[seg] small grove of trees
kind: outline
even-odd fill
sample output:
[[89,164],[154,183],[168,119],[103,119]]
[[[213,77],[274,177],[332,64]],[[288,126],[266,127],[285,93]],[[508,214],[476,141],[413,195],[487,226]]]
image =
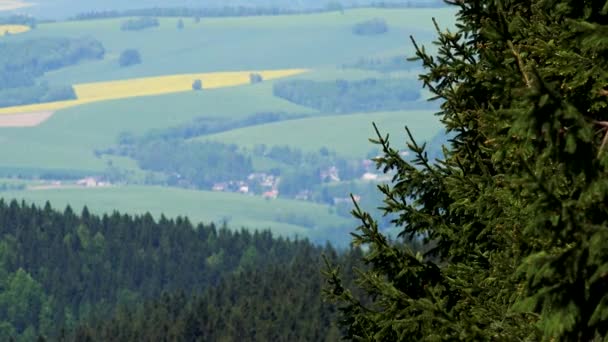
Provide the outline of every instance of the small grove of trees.
[[263,80],[263,78],[261,74],[257,73],[251,73],[249,76],[251,85],[252,84],[261,83]]
[[85,37],[83,38],[39,38],[22,41],[0,43],[0,107],[72,99],[76,97],[72,87],[68,85],[50,85],[40,82],[36,79],[49,71],[76,64],[83,60],[104,58],[105,50],[100,42],[91,38]]
[[134,49],[125,49],[121,54],[119,58],[119,65],[122,67],[128,67],[133,65],[140,64],[142,61],[141,56],[138,50]]
[[0,17],[0,25],[25,25],[30,27],[31,28],[36,28],[37,26],[37,21],[34,17],[25,15],[9,15],[11,16],[4,17]]
[[153,17],[141,17],[136,19],[130,19],[123,22],[122,21],[121,28],[122,31],[137,31],[149,28],[158,27],[160,24],[158,19]]
[[383,34],[389,31],[388,25],[384,19],[379,18],[375,18],[370,20],[358,23],[353,26],[352,31],[355,35],[376,35]]
[[[417,58],[428,71],[419,77],[442,104],[439,115],[451,142],[436,164],[429,159],[424,145],[415,143],[414,133],[406,129],[413,160],[404,160],[380,130],[373,141],[384,151],[376,160],[378,168],[394,173],[393,183],[380,186],[385,214],[395,216],[392,222],[399,230],[399,240],[393,242],[379,230],[377,221],[357,205],[352,213],[361,221],[354,238],[354,245],[368,248],[363,260],[369,267],[358,274],[357,289],[344,284],[335,270],[329,270],[327,294],[341,305],[341,322],[347,339],[383,341],[451,340],[480,341],[605,341],[608,336],[608,151],[608,83],[608,8],[605,1],[533,0],[528,1],[482,0],[474,1],[449,1],[459,7],[457,26],[449,30],[438,29],[437,52],[434,56],[415,44]],[[417,241],[423,244],[419,249],[411,246]]]
[[380,58],[376,58],[372,57],[366,58],[360,58],[356,61],[352,63],[342,65],[343,68],[348,68],[368,70],[372,70],[377,71],[383,73],[388,73],[396,71],[400,71],[418,69],[419,65],[418,64],[408,60],[405,56],[392,56],[394,57]]
[[8,107],[29,104],[50,102],[64,100],[76,99],[77,97],[75,92],[72,86],[50,86],[45,82],[27,87],[21,87],[0,89],[0,107]]
[[35,79],[49,71],[76,64],[83,60],[92,59],[102,59],[106,51],[100,42],[90,37],[74,38],[52,38],[37,38],[14,42],[0,42],[0,88],[28,87],[35,84]]
[[342,3],[337,1],[329,1],[325,7],[326,10],[330,12],[339,12],[342,14],[344,14],[344,7]]
[[193,81],[192,85],[192,89],[196,91],[201,90],[202,90],[203,86],[202,81],[199,79],[197,79]]

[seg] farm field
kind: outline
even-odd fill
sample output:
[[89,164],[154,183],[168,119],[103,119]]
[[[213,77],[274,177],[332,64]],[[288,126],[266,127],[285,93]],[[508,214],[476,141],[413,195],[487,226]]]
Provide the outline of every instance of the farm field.
[[374,121],[383,134],[391,134],[393,146],[405,149],[405,130],[403,126],[407,125],[419,141],[429,141],[439,130],[441,125],[433,111],[398,111],[396,112],[370,113],[307,118],[233,130],[219,134],[198,138],[200,140],[209,140],[238,145],[247,148],[252,148],[256,145],[263,144],[270,146],[288,145],[309,152],[316,152],[323,147],[330,149],[343,156],[356,159],[365,157],[366,153],[374,147],[368,139],[377,137],[372,125]]
[[[0,36],[3,36],[7,34],[7,33],[12,34],[17,34],[26,32],[30,30],[30,26],[20,25],[0,25]],[[2,4],[0,1],[0,11],[2,7]]]
[[4,198],[12,198],[42,205],[48,201],[56,208],[62,209],[69,204],[77,213],[86,205],[92,213],[110,213],[116,210],[136,214],[142,214],[149,212],[157,218],[162,214],[168,217],[187,216],[193,223],[226,222],[233,228],[238,229],[242,227],[260,229],[270,228],[276,234],[287,236],[322,236],[323,227],[306,227],[277,221],[287,213],[291,213],[296,216],[314,218],[330,227],[352,224],[352,220],[329,213],[325,206],[299,201],[278,199],[274,200],[261,200],[255,197],[237,194],[186,190],[161,187],[126,186],[120,187],[81,189],[61,189],[6,192],[0,193]]
[[11,11],[29,7],[33,4],[23,1],[17,0],[0,0],[0,11]]
[[[158,95],[172,93],[192,91],[192,82],[197,79],[202,81],[204,89],[210,89],[235,86],[249,83],[249,74],[258,72],[266,81],[300,74],[305,72],[305,70],[294,69],[290,70],[247,71],[189,74],[175,75],[141,78],[125,80],[77,84],[73,86],[78,98],[77,100],[60,101],[30,105],[0,108],[0,114],[10,114],[57,110],[94,102],[134,97]],[[2,125],[2,117],[0,117],[0,125]]]

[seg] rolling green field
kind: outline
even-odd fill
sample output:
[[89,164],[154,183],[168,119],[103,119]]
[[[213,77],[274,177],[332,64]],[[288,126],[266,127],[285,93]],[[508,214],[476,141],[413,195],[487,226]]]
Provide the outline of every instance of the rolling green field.
[[[177,18],[160,18],[161,27],[135,32],[122,32],[119,25],[127,18],[89,21],[45,23],[26,33],[1,38],[6,41],[55,36],[68,37],[91,36],[101,41],[106,49],[106,56],[103,60],[88,62],[46,73],[43,79],[52,84],[71,84],[183,73],[302,68],[311,71],[292,78],[328,81],[339,79],[355,80],[373,77],[415,78],[417,71],[402,71],[386,74],[342,67],[361,58],[391,57],[398,55],[413,55],[409,34],[426,44],[434,34],[431,18],[436,17],[442,26],[452,26],[454,21],[452,9],[361,9],[310,15],[226,18],[205,18],[198,24],[186,18],[184,30],[177,30]],[[294,104],[272,95],[273,80],[258,84],[97,102],[59,110],[49,119],[38,126],[25,128],[0,128],[0,175],[27,175],[44,171],[73,171],[82,176],[104,173],[110,164],[132,173],[134,179],[143,179],[147,171],[141,170],[135,161],[125,157],[109,156],[97,157],[93,151],[116,146],[120,133],[127,132],[141,136],[153,130],[179,126],[201,117],[239,120],[260,112],[281,112],[293,114],[307,114],[308,118],[247,127],[199,138],[233,144],[246,151],[257,144],[286,145],[315,153],[323,146],[346,158],[363,159],[374,146],[367,139],[375,136],[371,123],[376,122],[382,131],[392,134],[394,146],[405,147],[404,126],[409,126],[420,141],[429,140],[439,131],[440,126],[432,111],[408,111],[354,114],[335,116]],[[40,203],[49,200],[57,208],[69,203],[77,209],[86,203],[92,211],[100,213],[119,209],[125,212],[189,216],[194,221],[227,221],[231,227],[271,228],[276,232],[289,235],[298,234],[319,239],[331,235],[327,227],[356,227],[352,220],[333,214],[333,207],[302,201],[284,200],[268,201],[259,197],[149,186],[121,185],[113,188],[36,190],[0,193],[3,198],[17,198]],[[378,36],[356,36],[350,32],[353,24],[376,17],[384,18],[389,23],[389,33]],[[125,48],[136,48],[141,52],[143,63],[129,68],[119,68],[117,57]],[[315,227],[286,223],[278,213],[313,219]],[[267,170],[281,165],[271,159],[257,158],[252,161],[256,170]]]
[[224,142],[250,148],[258,144],[264,144],[268,146],[278,146],[285,145],[298,148],[308,152],[317,152],[320,148],[325,147],[334,151],[343,156],[355,159],[364,158],[367,152],[375,146],[367,139],[376,137],[372,124],[373,121],[383,134],[391,134],[393,146],[405,149],[406,132],[403,126],[407,125],[413,133],[418,141],[428,141],[438,132],[441,126],[433,111],[400,111],[396,112],[370,113],[308,118],[244,128],[204,137],[198,139]]

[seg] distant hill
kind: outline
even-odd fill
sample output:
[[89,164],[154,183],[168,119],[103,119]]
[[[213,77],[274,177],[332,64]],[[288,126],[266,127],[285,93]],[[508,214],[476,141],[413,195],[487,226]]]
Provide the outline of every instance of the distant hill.
[[[10,12],[14,13],[27,14],[40,18],[51,19],[62,19],[86,12],[109,11],[120,11],[149,8],[174,8],[178,7],[197,8],[249,7],[256,7],[277,8],[293,10],[300,10],[323,9],[330,7],[335,8],[336,4],[346,7],[374,5],[388,6],[401,5],[415,7],[439,7],[444,5],[443,0],[390,0],[386,1],[368,0],[343,0],[339,1],[325,0],[212,0],[205,1],[197,0],[135,0],[131,1],[113,0],[92,0],[88,1],[76,0],[46,0],[33,3],[31,7],[27,1],[13,1],[23,5]],[[11,6],[2,7],[2,1],[0,1],[0,10],[15,7]]]

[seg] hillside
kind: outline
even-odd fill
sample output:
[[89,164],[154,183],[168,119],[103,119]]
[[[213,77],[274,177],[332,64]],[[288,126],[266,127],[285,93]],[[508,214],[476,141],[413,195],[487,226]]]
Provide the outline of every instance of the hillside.
[[[92,58],[75,57],[50,70],[34,70],[42,75],[34,80],[46,86],[41,91],[72,88],[74,99],[14,107],[0,108],[0,116],[0,178],[42,182],[45,192],[28,188],[0,194],[40,203],[48,198],[59,208],[68,203],[80,208],[84,203],[100,213],[117,209],[187,215],[201,222],[218,222],[228,217],[235,226],[261,227],[292,236],[295,232],[319,242],[330,240],[343,246],[349,240],[346,232],[353,228],[348,197],[352,191],[367,205],[378,197],[373,182],[363,186],[349,187],[365,178],[379,176],[369,159],[378,153],[366,139],[373,137],[372,120],[389,133],[399,134],[405,125],[412,126],[419,141],[431,141],[439,132],[438,122],[432,112],[438,107],[425,103],[426,94],[416,81],[419,66],[404,59],[414,51],[404,38],[412,34],[425,43],[432,35],[431,16],[448,26],[454,22],[452,9],[386,9],[370,8],[302,15],[207,18],[198,22],[193,18],[158,18],[158,25],[133,32],[120,29],[124,22],[135,18],[119,18],[41,23],[29,31],[0,38],[7,46],[17,48],[35,43],[42,57],[46,40],[79,42],[84,35],[91,46],[103,48]],[[391,29],[383,35],[369,36],[353,34],[352,26],[380,16]],[[336,108],[336,98],[315,98],[314,90],[326,87],[354,89],[345,108]],[[391,107],[384,110],[382,101],[365,100],[392,83],[404,85],[409,95],[392,94]],[[120,66],[120,55],[127,49],[136,49],[142,58],[139,64]],[[71,187],[92,178],[91,184],[111,184],[111,188]],[[205,211],[191,203],[204,199],[218,204]],[[307,70],[299,74],[286,71],[279,80],[272,77],[286,69]],[[190,88],[196,79],[202,80],[202,90],[195,91]],[[298,80],[310,85],[306,88],[286,83]],[[285,96],[278,91],[287,85],[293,94]],[[214,159],[214,149],[225,154],[226,158]],[[374,108],[371,112],[361,113],[356,108]],[[254,73],[262,77],[254,83],[250,77]],[[285,213],[277,215],[273,208],[284,208]],[[230,81],[228,75],[239,75],[237,81]],[[210,75],[226,78],[216,81]],[[120,199],[133,199],[138,205]],[[240,210],[246,202],[249,210]]]

